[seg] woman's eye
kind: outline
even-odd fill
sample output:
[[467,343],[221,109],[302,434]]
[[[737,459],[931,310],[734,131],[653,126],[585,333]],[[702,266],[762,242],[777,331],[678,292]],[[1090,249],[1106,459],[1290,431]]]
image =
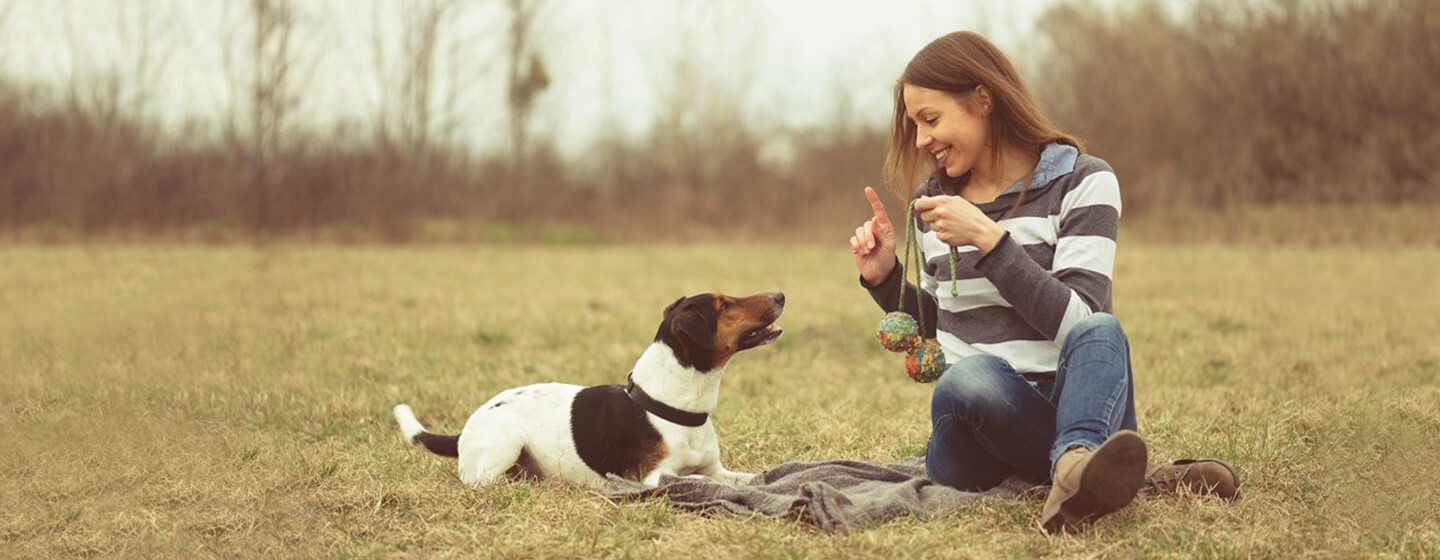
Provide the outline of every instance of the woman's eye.
[[931,125],[933,126],[938,120],[938,118],[934,117],[929,117],[924,120],[926,124]]

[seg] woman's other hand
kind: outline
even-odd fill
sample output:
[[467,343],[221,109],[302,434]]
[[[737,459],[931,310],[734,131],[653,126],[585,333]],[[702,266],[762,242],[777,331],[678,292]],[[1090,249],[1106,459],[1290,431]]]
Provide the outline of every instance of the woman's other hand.
[[874,216],[856,229],[850,241],[855,262],[862,278],[872,286],[881,283],[892,271],[896,263],[895,231],[881,200],[873,188],[866,186],[865,194],[872,208]]
[[922,220],[929,223],[930,229],[935,232],[939,240],[952,247],[970,245],[976,246],[983,254],[990,252],[1003,236],[1004,230],[972,203],[959,196],[929,196],[920,198],[915,204],[915,211]]

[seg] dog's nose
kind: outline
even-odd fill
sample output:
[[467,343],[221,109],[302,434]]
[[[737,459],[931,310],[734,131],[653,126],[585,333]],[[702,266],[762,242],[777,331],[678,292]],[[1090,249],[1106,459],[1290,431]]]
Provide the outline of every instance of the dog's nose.
[[781,292],[776,292],[772,294],[771,293],[771,297],[776,304],[782,306],[785,304],[785,295]]

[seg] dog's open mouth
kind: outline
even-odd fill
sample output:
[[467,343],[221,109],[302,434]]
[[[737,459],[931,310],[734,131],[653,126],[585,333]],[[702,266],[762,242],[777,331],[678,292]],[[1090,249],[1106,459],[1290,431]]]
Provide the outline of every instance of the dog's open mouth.
[[783,329],[771,324],[746,331],[741,337],[740,342],[742,348],[751,348],[768,344],[773,342],[783,334]]

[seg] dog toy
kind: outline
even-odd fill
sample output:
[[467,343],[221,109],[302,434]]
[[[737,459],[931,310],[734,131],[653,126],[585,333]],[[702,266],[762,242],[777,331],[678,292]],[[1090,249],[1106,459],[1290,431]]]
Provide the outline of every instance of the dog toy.
[[886,314],[882,319],[877,335],[883,347],[891,352],[908,352],[918,344],[922,342],[919,325],[915,318],[906,312],[897,311]]
[[909,351],[906,357],[906,372],[914,380],[921,383],[928,383],[936,381],[946,369],[945,356],[943,350],[938,344],[926,341],[919,344]]
[[[933,382],[941,376],[946,368],[945,356],[942,348],[936,343],[924,341],[921,329],[923,322],[923,305],[917,297],[917,304],[920,320],[903,311],[890,312],[882,318],[877,334],[882,346],[891,352],[906,352],[906,372],[913,380],[923,383]],[[915,271],[917,291],[920,285],[920,262],[922,258],[914,234],[914,200],[907,208],[906,235],[903,265],[911,267]],[[952,296],[958,294],[954,279],[956,275],[957,251],[951,246],[949,258],[951,270]],[[905,299],[906,281],[901,279],[899,304],[903,307]]]

